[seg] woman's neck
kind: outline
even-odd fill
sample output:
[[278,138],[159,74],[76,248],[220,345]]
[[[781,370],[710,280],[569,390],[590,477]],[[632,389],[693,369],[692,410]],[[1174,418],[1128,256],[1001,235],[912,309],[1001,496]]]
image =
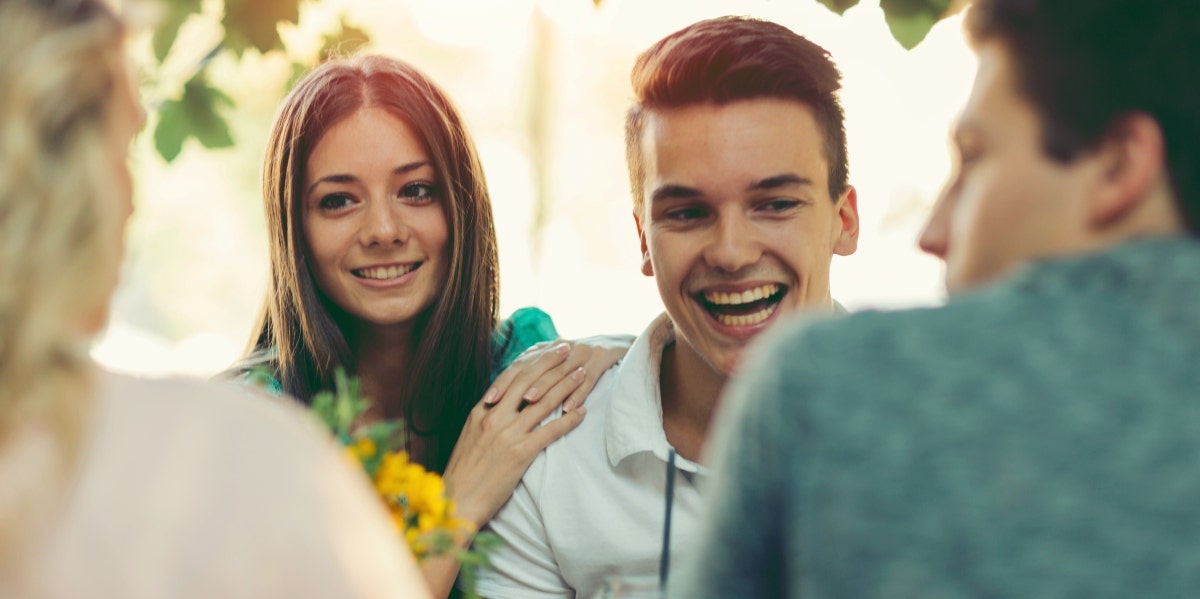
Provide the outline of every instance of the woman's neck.
[[377,326],[366,325],[351,333],[349,341],[356,359],[362,394],[371,401],[366,417],[371,420],[401,417],[404,411],[403,398],[404,382],[409,375],[412,358],[416,345],[416,339],[411,326],[382,328]]

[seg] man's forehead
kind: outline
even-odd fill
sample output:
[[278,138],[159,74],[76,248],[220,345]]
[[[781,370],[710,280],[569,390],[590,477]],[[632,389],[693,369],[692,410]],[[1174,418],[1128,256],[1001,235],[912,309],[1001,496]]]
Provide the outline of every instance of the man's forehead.
[[711,104],[648,111],[641,143],[647,187],[669,184],[696,187],[714,186],[747,189],[769,178],[787,175],[822,185],[828,176],[824,139],[809,109],[799,102],[771,98],[717,105]]
[[978,58],[975,75],[971,90],[960,120],[966,122],[974,121],[990,110],[990,106],[997,101],[1020,96],[1015,86],[1016,81],[1012,72],[1007,48],[999,41],[989,41],[981,44],[977,49]]

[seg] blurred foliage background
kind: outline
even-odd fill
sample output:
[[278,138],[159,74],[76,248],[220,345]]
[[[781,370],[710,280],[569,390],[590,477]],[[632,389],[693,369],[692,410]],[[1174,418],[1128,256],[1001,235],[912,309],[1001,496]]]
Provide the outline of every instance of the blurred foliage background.
[[949,168],[945,134],[969,86],[972,61],[957,25],[963,0],[355,0],[123,0],[123,9],[136,26],[130,49],[142,73],[143,100],[151,117],[134,153],[138,208],[130,227],[129,252],[109,331],[93,351],[99,360],[119,370],[212,374],[239,357],[264,295],[267,265],[259,172],[266,136],[279,101],[300,75],[329,55],[367,51],[395,55],[427,71],[459,104],[477,141],[492,192],[501,251],[502,311],[538,304],[552,314],[565,336],[640,331],[662,306],[652,281],[640,275],[624,161],[622,120],[629,101],[628,74],[635,55],[659,38],[695,20],[726,14],[757,16],[782,23],[830,50],[844,73],[852,183],[858,188],[864,229],[858,254],[834,261],[834,295],[850,307],[895,307],[940,301],[940,265],[914,250],[915,235]]
[[[240,59],[248,49],[253,49],[263,54],[288,51],[278,29],[298,25],[301,0],[225,0],[220,15],[214,14],[215,3],[204,3],[200,0],[162,0],[154,18],[152,44],[157,71],[162,71],[162,65],[170,53],[182,27],[193,17],[218,20],[225,35],[197,64],[193,72],[187,76],[180,97],[164,100],[160,107],[154,135],[156,149],[167,162],[173,161],[181,151],[184,140],[192,136],[206,148],[215,149],[231,146],[233,141],[220,108],[233,105],[229,96],[210,85],[204,71],[211,59],[224,51]],[[880,0],[880,7],[891,34],[904,48],[911,49],[922,41],[935,23],[961,10],[969,0]],[[331,52],[344,53],[368,42],[369,36],[366,31],[347,24],[343,18],[333,31],[322,32],[323,44],[317,55],[317,61],[327,58]],[[858,4],[860,0],[814,0],[840,15]],[[298,76],[311,66],[301,62],[294,62],[294,71]],[[599,9],[605,0],[592,0]]]

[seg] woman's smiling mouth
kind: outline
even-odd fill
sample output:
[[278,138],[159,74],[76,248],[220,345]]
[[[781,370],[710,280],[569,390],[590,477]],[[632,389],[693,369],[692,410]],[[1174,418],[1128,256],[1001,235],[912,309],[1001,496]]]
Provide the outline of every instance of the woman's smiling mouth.
[[351,273],[356,277],[361,279],[385,281],[401,277],[415,270],[421,266],[422,262],[417,262],[408,264],[384,266],[377,266],[351,270]]

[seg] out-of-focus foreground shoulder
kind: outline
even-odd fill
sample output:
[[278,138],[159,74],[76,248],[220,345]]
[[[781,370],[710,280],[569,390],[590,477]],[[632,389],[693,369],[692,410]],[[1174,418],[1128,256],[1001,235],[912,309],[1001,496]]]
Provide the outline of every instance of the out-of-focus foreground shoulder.
[[46,562],[45,578],[62,582],[51,596],[128,597],[428,597],[422,577],[368,483],[305,410],[287,398],[273,397],[237,383],[172,379],[151,380],[108,374],[102,375],[94,431],[87,443],[79,477]]

